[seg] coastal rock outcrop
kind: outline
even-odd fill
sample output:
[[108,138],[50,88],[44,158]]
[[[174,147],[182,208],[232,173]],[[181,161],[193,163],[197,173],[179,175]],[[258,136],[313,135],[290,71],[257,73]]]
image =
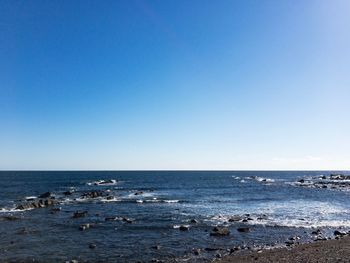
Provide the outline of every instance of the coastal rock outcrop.
[[27,203],[24,203],[19,205],[14,209],[19,210],[26,210],[38,208],[43,208],[54,205],[55,203],[55,201],[49,198],[45,199],[40,199],[40,200]]

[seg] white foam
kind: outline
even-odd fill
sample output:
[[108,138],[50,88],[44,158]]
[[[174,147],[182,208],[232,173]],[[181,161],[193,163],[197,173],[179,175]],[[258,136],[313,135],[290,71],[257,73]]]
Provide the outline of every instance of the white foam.
[[177,203],[180,201],[178,200],[163,200],[163,202],[168,203]]
[[14,208],[2,208],[0,209],[0,213],[7,213],[22,212],[32,210],[35,208],[20,209],[17,209],[13,207]]
[[29,196],[24,198],[26,199],[24,200],[30,200],[35,199],[38,197],[36,196]]
[[113,179],[108,179],[106,180],[101,180],[90,182],[87,183],[87,185],[105,186],[108,186],[115,185],[119,182],[117,180]]

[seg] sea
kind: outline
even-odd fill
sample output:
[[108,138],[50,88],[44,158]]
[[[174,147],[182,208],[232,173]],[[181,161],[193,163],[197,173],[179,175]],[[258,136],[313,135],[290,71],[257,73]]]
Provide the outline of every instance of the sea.
[[[286,242],[293,237],[302,243],[313,242],[317,231],[318,238],[334,238],[334,230],[350,231],[350,193],[347,180],[338,181],[331,178],[330,174],[350,174],[350,171],[0,171],[0,262],[65,262],[73,260],[80,262],[207,262],[233,252],[232,248],[249,249],[267,249],[286,246]],[[42,208],[19,208],[19,205],[32,202],[46,192],[55,203]],[[225,236],[210,235],[216,225],[229,228],[230,234]],[[244,232],[236,231],[242,227],[249,230]],[[83,212],[81,217],[73,216],[77,212]],[[81,230],[83,224],[90,224],[88,228]],[[97,197],[86,194],[96,191]]]

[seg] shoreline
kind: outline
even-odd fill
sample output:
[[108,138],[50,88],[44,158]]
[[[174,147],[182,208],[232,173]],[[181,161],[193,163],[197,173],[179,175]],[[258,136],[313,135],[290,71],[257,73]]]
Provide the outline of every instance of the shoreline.
[[319,241],[315,241],[311,243],[298,244],[290,248],[282,248],[268,249],[257,251],[246,251],[235,254],[235,253],[225,256],[221,259],[214,260],[215,262],[222,263],[235,263],[240,262],[244,263],[253,262],[265,263],[276,262],[293,262],[297,263],[302,262],[313,262],[317,263],[330,262],[350,262],[350,236],[346,236],[338,239]]

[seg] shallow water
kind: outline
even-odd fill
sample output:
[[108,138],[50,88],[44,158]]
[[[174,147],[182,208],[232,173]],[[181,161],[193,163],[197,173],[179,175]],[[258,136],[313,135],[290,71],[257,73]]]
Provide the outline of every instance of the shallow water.
[[[178,172],[155,171],[119,172],[100,172],[0,172],[0,216],[12,215],[21,219],[12,221],[0,220],[0,258],[4,260],[33,260],[59,262],[74,259],[91,262],[124,262],[149,261],[153,259],[199,262],[212,258],[219,252],[225,254],[225,249],[244,244],[251,246],[282,245],[291,235],[300,235],[302,241],[306,242],[312,239],[311,231],[321,227],[323,234],[331,236],[334,229],[350,230],[350,192],[336,189],[326,189],[306,187],[300,187],[295,184],[296,180],[332,173],[323,171],[293,172],[238,172],[194,171]],[[48,191],[52,192],[59,202],[56,206],[63,209],[59,212],[51,214],[51,207],[22,211],[15,210],[16,205],[24,202],[25,197],[37,196]],[[225,225],[231,229],[231,236],[218,238],[208,235],[214,225]],[[91,190],[102,190],[114,198],[108,201],[105,197],[83,199],[80,195]],[[239,222],[228,222],[229,216],[250,214],[251,219],[247,223]],[[221,250],[205,252],[198,256],[193,255],[192,248],[221,248]],[[112,216],[132,218],[133,223],[128,223],[122,220],[105,221],[105,217]],[[74,211],[89,211],[86,217],[72,219]],[[79,226],[84,223],[92,223],[96,226],[85,231],[79,231]],[[238,233],[235,228],[248,225],[252,230],[248,233]],[[96,180],[117,180],[117,182],[105,185],[95,185]],[[177,228],[181,225],[190,225],[190,231],[181,231]],[[65,197],[62,193],[68,190],[75,190],[73,195]],[[191,219],[197,219],[199,223],[190,223]],[[90,249],[89,244],[95,244],[96,248]],[[139,190],[144,193],[135,195]],[[158,244],[161,249],[154,249]],[[344,175],[350,173],[343,170]]]

